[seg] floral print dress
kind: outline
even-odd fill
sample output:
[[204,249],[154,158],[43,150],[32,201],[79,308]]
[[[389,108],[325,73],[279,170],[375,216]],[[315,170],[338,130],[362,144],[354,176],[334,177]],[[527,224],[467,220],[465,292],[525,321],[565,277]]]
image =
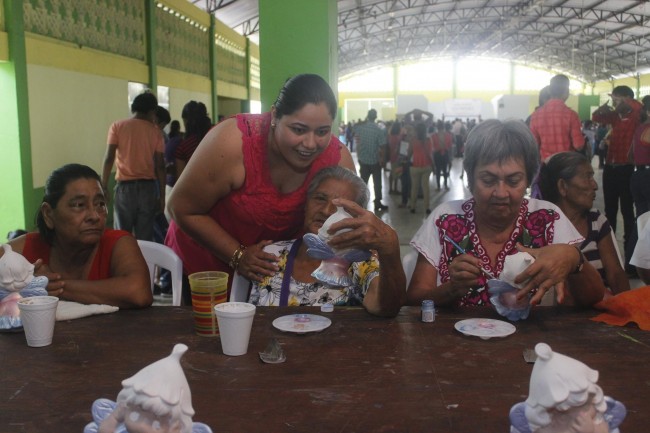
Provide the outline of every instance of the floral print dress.
[[[496,263],[491,265],[489,257],[478,235],[474,218],[474,207],[476,201],[472,198],[466,201],[460,200],[447,202],[439,205],[426,220],[411,241],[411,245],[431,263],[437,270],[438,285],[450,281],[449,266],[455,256],[462,254],[443,237],[447,235],[467,252],[481,259],[482,266],[498,278],[503,269],[506,256],[517,253],[516,244],[520,243],[526,247],[537,248],[556,243],[574,244],[582,242],[583,238],[559,208],[553,204],[542,200],[526,199],[522,201],[513,231],[496,258]],[[481,273],[478,286],[471,288],[468,293],[459,300],[459,306],[478,305],[489,305],[489,297],[486,284],[488,278]]]
[[[320,282],[308,283],[300,282],[291,277],[290,282],[290,287],[287,306],[317,306],[327,303],[331,303],[336,306],[361,306],[365,295],[373,278],[379,275],[379,262],[374,256],[364,262],[356,262],[351,264],[348,271],[353,283],[348,287],[331,287]],[[294,240],[277,242],[266,247],[264,251],[279,256],[279,270],[272,276],[265,277],[261,283],[253,282],[249,298],[250,303],[261,306],[279,306],[282,284],[288,256]]]

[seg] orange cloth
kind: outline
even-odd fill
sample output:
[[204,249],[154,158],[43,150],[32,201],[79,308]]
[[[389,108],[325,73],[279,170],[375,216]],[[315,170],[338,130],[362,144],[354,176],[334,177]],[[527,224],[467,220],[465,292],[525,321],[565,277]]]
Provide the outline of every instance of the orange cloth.
[[634,322],[638,325],[640,329],[650,331],[650,286],[643,287],[621,293],[606,300],[602,301],[595,305],[596,308],[606,311],[590,320],[605,322],[612,325],[623,326],[630,322]]

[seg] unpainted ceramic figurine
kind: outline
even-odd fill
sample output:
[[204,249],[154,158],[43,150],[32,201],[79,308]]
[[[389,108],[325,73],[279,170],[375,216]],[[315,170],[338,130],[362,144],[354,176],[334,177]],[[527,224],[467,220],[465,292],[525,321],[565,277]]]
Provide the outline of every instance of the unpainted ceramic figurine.
[[510,412],[511,433],[619,433],[618,427],[625,417],[626,410],[623,404],[604,395],[602,389],[597,385],[598,373],[581,362],[567,356],[554,352],[546,343],[540,343],[535,346],[536,359],[531,376],[528,399],[513,406]]
[[512,321],[515,321],[528,318],[530,310],[529,297],[518,300],[516,296],[518,289],[524,287],[525,283],[515,284],[515,278],[535,261],[534,257],[528,253],[524,252],[518,252],[505,258],[503,270],[500,274],[498,279],[491,279],[487,281],[488,289],[490,296],[490,301],[494,306],[498,313]]
[[213,433],[206,424],[192,422],[193,412],[190,389],[179,360],[188,348],[183,344],[176,344],[169,356],[147,366],[131,377],[122,381],[123,390],[118,394],[116,402],[106,399],[97,399],[92,406],[92,414],[94,421],[85,426],[84,433]]
[[20,319],[20,313],[17,304],[18,300],[24,297],[43,295],[47,295],[47,290],[48,278],[43,276],[33,277],[34,265],[32,264],[20,254],[13,251],[10,245],[4,244],[0,247],[4,250],[0,260],[0,329],[6,329],[19,328],[23,325]]
[[353,217],[342,207],[337,207],[337,211],[327,219],[319,230],[317,235],[310,233],[304,235],[303,238],[308,247],[307,251],[309,256],[323,260],[321,264],[316,270],[312,272],[312,276],[318,280],[328,285],[336,287],[345,287],[352,284],[352,280],[348,273],[348,269],[351,263],[367,260],[371,255],[369,251],[356,250],[352,249],[339,250],[329,247],[328,242],[332,237],[350,230],[351,229],[343,229],[334,234],[329,234],[328,231],[333,224],[344,219]]

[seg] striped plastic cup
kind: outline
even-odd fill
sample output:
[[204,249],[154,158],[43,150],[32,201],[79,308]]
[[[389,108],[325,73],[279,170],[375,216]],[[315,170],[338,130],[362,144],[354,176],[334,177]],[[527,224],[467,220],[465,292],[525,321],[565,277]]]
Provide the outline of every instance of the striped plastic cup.
[[189,281],[191,289],[191,293],[195,331],[198,336],[215,337],[219,335],[218,322],[214,310],[214,306],[227,301],[227,292],[228,274],[224,272],[212,271],[200,272],[189,275]]

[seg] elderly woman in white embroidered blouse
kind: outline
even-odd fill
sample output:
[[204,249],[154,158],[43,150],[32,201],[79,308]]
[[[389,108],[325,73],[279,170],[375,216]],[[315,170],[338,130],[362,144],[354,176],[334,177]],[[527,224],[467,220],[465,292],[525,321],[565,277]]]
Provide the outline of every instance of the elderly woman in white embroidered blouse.
[[[433,299],[437,305],[489,305],[486,271],[498,277],[503,269],[505,257],[520,251],[527,251],[537,260],[516,278],[517,283],[527,282],[517,295],[521,300],[529,295],[531,304],[537,304],[546,292],[555,286],[558,302],[573,302],[584,305],[591,305],[603,299],[604,290],[597,271],[587,262],[575,244],[584,240],[558,207],[549,202],[524,198],[525,192],[538,168],[539,162],[538,148],[533,136],[523,122],[488,120],[475,127],[469,134],[465,148],[464,167],[473,198],[443,203],[427,218],[410,243],[419,253],[415,269],[407,293],[407,303],[415,305],[426,299]],[[459,251],[454,242],[466,252]],[[449,243],[445,236],[455,241]]]

